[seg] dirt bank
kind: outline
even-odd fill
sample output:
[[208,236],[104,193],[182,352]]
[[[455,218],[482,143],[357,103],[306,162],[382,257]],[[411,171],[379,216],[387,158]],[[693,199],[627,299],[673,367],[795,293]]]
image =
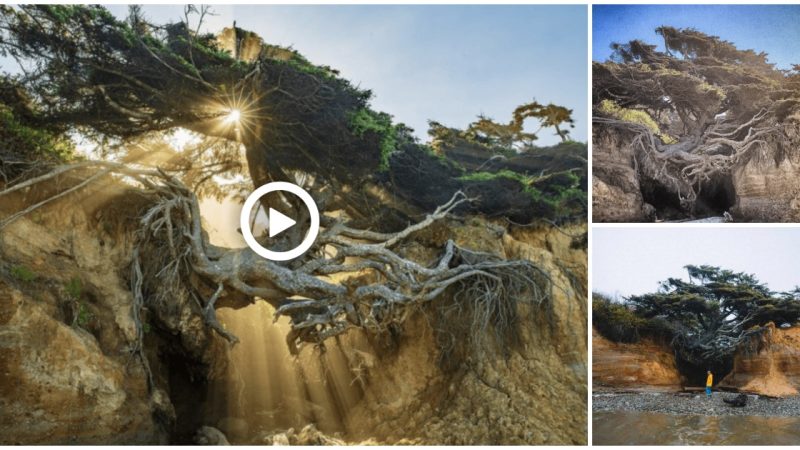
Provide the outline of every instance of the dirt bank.
[[767,331],[749,345],[740,350],[735,357],[733,370],[720,382],[720,386],[735,388],[743,391],[779,397],[798,395],[800,388],[800,328],[780,329],[770,322],[767,326]]
[[681,377],[676,366],[674,355],[668,346],[656,343],[648,339],[636,344],[621,344],[612,342],[600,335],[593,327],[592,336],[593,353],[592,358],[592,378],[593,390],[607,389],[645,389],[674,390],[679,389],[682,383]]
[[[776,397],[788,397],[797,395],[800,391],[800,327],[781,329],[770,323],[764,334],[739,348],[734,358],[732,371],[719,381],[718,387],[739,390],[743,392]],[[673,354],[667,345],[658,345],[648,340],[635,344],[623,344],[610,342],[593,329],[593,390],[642,389],[678,390],[685,383],[677,368]]]
[[[169,442],[176,420],[175,387],[191,384],[190,377],[203,378],[214,370],[214,364],[225,364],[225,349],[214,335],[209,334],[190,304],[177,300],[166,308],[152,307],[144,318],[144,348],[150,374],[136,348],[138,344],[132,297],[127,276],[139,208],[147,200],[119,184],[99,183],[72,197],[54,203],[9,225],[0,232],[0,345],[0,442],[7,444],[152,444]],[[0,214],[4,216],[49,194],[39,191],[4,197]],[[181,372],[171,371],[170,361],[193,361],[192,366]]]
[[[152,305],[146,309],[143,346],[153,382],[134,350],[137,344],[128,275],[138,214],[148,199],[121,185],[98,185],[16,221],[0,233],[0,342],[4,357],[0,363],[0,443],[81,444],[191,442],[200,426],[223,426],[227,431],[256,430],[260,417],[285,411],[258,411],[260,415],[240,417],[208,413],[213,394],[223,395],[221,402],[230,403],[228,392],[211,389],[231,375],[229,346],[205,326],[195,304],[177,299],[169,305]],[[551,312],[521,311],[521,338],[508,357],[491,353],[477,359],[467,358],[449,371],[441,368],[430,318],[421,312],[388,341],[369,340],[359,333],[347,334],[337,344],[345,377],[319,380],[323,395],[340,399],[327,409],[314,404],[302,405],[296,430],[323,426],[322,415],[336,410],[337,439],[348,442],[455,444],[586,444],[587,434],[586,249],[573,243],[586,229],[586,225],[511,230],[478,218],[467,219],[453,231],[458,244],[512,258],[527,258],[547,270],[554,284]],[[27,193],[2,206],[15,211],[47,193]],[[252,433],[242,432],[242,442],[265,443],[282,430],[275,429],[258,440]],[[395,347],[379,360],[372,351],[377,344]],[[301,358],[320,358],[310,347]],[[314,380],[301,383],[306,390]]]

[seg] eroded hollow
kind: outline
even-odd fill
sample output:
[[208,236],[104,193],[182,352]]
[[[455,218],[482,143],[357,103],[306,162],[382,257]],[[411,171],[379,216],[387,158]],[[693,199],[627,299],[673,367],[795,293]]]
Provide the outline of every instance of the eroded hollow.
[[736,203],[736,193],[730,174],[719,174],[695,187],[697,197],[691,210],[682,206],[679,194],[673,189],[656,180],[650,179],[643,179],[640,184],[642,196],[645,203],[652,205],[655,210],[655,218],[662,220],[679,220],[692,218],[696,219],[721,216],[730,211]]
[[675,192],[669,189],[661,183],[655,180],[647,179],[640,182],[641,191],[644,202],[652,205],[655,209],[656,218],[663,220],[677,220],[686,217],[686,213],[681,206],[679,197]]
[[274,309],[265,302],[259,301],[239,309],[221,308],[217,310],[219,318],[241,340],[229,351],[229,360],[224,373],[219,374],[208,386],[208,401],[195,412],[202,424],[219,428],[233,444],[261,444],[265,436],[292,428],[297,431],[310,423],[326,435],[346,437],[349,430],[344,417],[362,398],[364,394],[365,373],[358,374],[360,369],[365,369],[365,362],[356,358],[370,360],[374,357],[369,342],[359,336],[348,336],[346,345],[340,345],[339,340],[331,342],[324,349],[306,348],[296,357],[290,354],[285,340],[290,327],[286,317],[273,324]]
[[733,368],[733,358],[727,358],[721,361],[712,362],[702,365],[694,364],[680,358],[676,358],[677,366],[679,372],[686,379],[685,386],[696,387],[704,387],[706,382],[707,372],[709,370],[713,373],[715,385],[721,381]]
[[720,216],[727,212],[729,212],[736,202],[736,196],[735,189],[730,175],[717,175],[710,180],[703,182],[699,190],[695,206],[694,214],[699,217],[716,216]]

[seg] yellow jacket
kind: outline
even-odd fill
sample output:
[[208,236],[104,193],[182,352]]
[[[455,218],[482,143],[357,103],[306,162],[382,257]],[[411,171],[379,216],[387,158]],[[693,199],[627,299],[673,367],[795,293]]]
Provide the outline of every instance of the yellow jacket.
[[708,374],[706,383],[706,387],[711,387],[713,384],[713,374]]

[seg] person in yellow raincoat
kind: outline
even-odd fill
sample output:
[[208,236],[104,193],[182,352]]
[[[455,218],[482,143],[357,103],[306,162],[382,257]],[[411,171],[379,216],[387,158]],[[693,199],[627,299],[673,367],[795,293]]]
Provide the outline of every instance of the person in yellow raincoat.
[[711,371],[707,371],[706,389],[705,389],[707,397],[711,396],[713,381],[713,375]]

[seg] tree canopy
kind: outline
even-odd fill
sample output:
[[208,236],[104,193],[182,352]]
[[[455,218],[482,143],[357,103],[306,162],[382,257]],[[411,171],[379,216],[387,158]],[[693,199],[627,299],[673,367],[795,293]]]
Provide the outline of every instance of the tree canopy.
[[[393,122],[391,115],[370,109],[371,92],[352,85],[330,67],[313,65],[295,50],[270,45],[246,30],[235,28],[228,34],[235,41],[225,46],[217,35],[203,34],[189,25],[191,16],[201,19],[206,9],[187,8],[187,20],[163,25],[150,23],[139,8],[133,7],[127,20],[119,20],[100,6],[24,5],[0,9],[0,52],[19,61],[24,70],[21,75],[6,78],[5,83],[23,91],[26,101],[8,97],[3,100],[31,125],[63,132],[74,131],[111,142],[128,141],[181,127],[209,138],[202,147],[212,149],[211,140],[233,142],[246,148],[246,163],[217,165],[215,175],[248,174],[256,186],[275,180],[292,181],[300,173],[313,176],[312,196],[326,197],[325,207],[346,211],[355,224],[397,230],[413,216],[445,202],[461,189],[473,200],[458,210],[495,214],[499,211],[518,222],[528,223],[540,217],[558,221],[583,215],[583,208],[560,207],[561,199],[520,180],[505,179],[503,186],[509,187],[498,206],[495,181],[468,179],[469,171],[437,155],[431,148],[418,142],[408,127]],[[481,119],[466,130],[491,146],[503,146],[512,151],[519,140],[532,141],[536,136],[521,129],[525,117],[536,117],[566,140],[565,125],[571,125],[570,111],[560,106],[532,104],[522,106],[511,125],[494,127],[489,119]],[[568,190],[580,186],[566,185],[558,188]],[[387,194],[395,199],[393,205],[386,201]],[[217,152],[217,156],[231,156],[230,152]],[[428,182],[416,183],[421,176]]]
[[637,175],[643,180],[668,193],[687,214],[692,215],[700,192],[722,176],[729,176],[734,169],[748,163],[751,159],[767,157],[779,162],[794,151],[798,144],[795,129],[800,109],[797,69],[783,72],[767,61],[767,53],[739,49],[732,43],[697,30],[661,26],[654,31],[664,40],[665,52],[658,51],[656,46],[640,40],[612,44],[613,53],[609,61],[593,63],[593,132],[596,143],[609,134],[620,137],[619,141],[634,148]]
[[701,367],[730,362],[735,351],[751,337],[760,333],[768,322],[795,324],[800,318],[800,290],[796,289],[790,292],[773,292],[753,275],[706,265],[686,265],[688,281],[678,278],[670,278],[662,282],[656,292],[627,297],[622,304],[612,304],[607,301],[601,301],[593,306],[593,313],[598,329],[610,338],[619,341],[630,342],[647,335],[670,339],[679,360]]

